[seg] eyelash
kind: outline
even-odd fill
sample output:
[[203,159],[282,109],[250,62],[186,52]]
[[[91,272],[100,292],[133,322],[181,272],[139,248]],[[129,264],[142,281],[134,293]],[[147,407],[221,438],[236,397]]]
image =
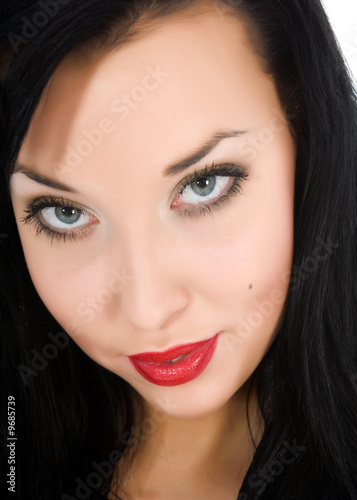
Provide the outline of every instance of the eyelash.
[[[203,170],[195,171],[181,181],[176,189],[178,192],[175,198],[181,195],[186,187],[190,186],[193,182],[207,178],[218,176],[227,177],[232,177],[233,181],[225,194],[222,195],[213,202],[195,204],[198,206],[193,208],[191,206],[177,210],[180,216],[196,217],[210,213],[214,210],[219,210],[228,204],[235,195],[241,193],[242,182],[248,178],[248,172],[236,163],[228,163],[217,165],[213,163],[210,167],[206,166]],[[45,208],[58,207],[77,209],[80,215],[85,215],[89,213],[79,205],[62,197],[45,196],[32,201],[23,212],[29,214],[20,220],[25,224],[33,224],[36,230],[37,236],[43,232],[49,237],[52,243],[54,239],[63,241],[80,239],[86,236],[91,229],[87,226],[72,231],[62,232],[53,230],[45,225],[41,220],[38,213]]]
[[210,213],[214,210],[218,210],[224,207],[230,202],[234,195],[241,194],[242,182],[248,178],[248,172],[236,163],[228,163],[217,165],[213,163],[210,167],[206,166],[203,170],[195,171],[180,182],[178,186],[179,191],[179,195],[181,195],[184,189],[195,181],[206,178],[218,176],[227,177],[232,177],[233,181],[227,192],[218,198],[213,202],[196,204],[198,206],[194,208],[190,207],[184,208],[179,211],[179,215],[182,216],[197,217],[201,215],[205,215]]
[[24,211],[24,212],[29,214],[20,220],[25,224],[33,224],[36,231],[36,235],[40,235],[42,232],[46,234],[46,236],[50,238],[52,244],[53,240],[61,240],[63,241],[80,239],[86,236],[91,229],[87,226],[72,231],[62,232],[53,230],[44,224],[38,215],[41,210],[52,207],[66,207],[78,210],[80,215],[84,215],[88,213],[79,205],[74,202],[67,200],[62,197],[54,197],[50,195],[35,200],[28,205]]

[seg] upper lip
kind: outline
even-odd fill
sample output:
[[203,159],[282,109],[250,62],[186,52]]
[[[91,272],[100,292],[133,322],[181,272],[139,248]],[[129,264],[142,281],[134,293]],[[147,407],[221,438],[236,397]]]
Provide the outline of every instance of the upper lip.
[[182,355],[187,354],[193,351],[212,339],[210,338],[202,341],[180,345],[168,349],[162,352],[148,352],[140,353],[130,356],[129,357],[137,361],[161,363],[170,360],[172,360]]

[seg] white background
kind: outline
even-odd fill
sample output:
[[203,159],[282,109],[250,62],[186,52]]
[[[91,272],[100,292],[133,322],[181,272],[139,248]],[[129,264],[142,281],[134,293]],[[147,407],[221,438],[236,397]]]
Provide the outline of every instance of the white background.
[[329,17],[345,56],[351,70],[352,70],[357,88],[357,0],[321,0]]

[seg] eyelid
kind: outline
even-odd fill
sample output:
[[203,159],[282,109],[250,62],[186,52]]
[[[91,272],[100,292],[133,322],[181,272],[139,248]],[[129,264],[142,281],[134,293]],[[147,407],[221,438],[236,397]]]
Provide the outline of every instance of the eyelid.
[[[220,209],[227,205],[232,199],[236,195],[241,193],[242,183],[249,178],[248,170],[235,162],[228,162],[216,164],[213,161],[211,167],[207,166],[200,170],[196,170],[184,178],[175,188],[174,195],[170,201],[170,209],[174,204],[177,215],[193,217],[207,214]],[[210,200],[204,200],[198,203],[187,203],[178,208],[176,201],[183,193],[185,189],[195,181],[201,179],[211,177],[221,177],[232,178],[232,183],[226,192]]]
[[[227,172],[232,176],[237,176],[237,168],[239,168],[238,164],[231,162],[227,162],[215,165],[214,160],[210,166],[206,165],[203,169],[197,170],[196,169],[181,180],[174,189],[170,197],[174,194],[181,194],[184,188],[191,184],[196,179],[199,177],[218,175],[223,175],[227,176]],[[46,196],[39,197],[35,199],[27,205],[25,212],[29,212],[36,208],[36,204],[45,203],[47,207],[61,206],[62,205],[69,206],[88,213],[97,217],[93,210],[86,206],[65,198],[62,196],[44,195]],[[244,175],[245,169],[241,166],[241,174]],[[231,172],[228,171],[231,167]]]
[[246,170],[238,164],[233,162],[227,162],[216,164],[213,160],[211,166],[206,166],[199,170],[195,170],[179,182],[174,191],[176,193],[181,194],[184,188],[191,184],[195,180],[198,178],[205,177],[222,175],[223,176],[229,176],[228,175],[237,177],[237,169],[241,169],[241,176],[244,176],[246,174]]
[[[100,222],[94,211],[86,206],[59,196],[45,195],[47,196],[38,197],[29,203],[24,211],[28,215],[20,220],[25,224],[33,224],[38,235],[42,232],[46,233],[52,242],[56,239],[65,241],[68,239],[73,241],[84,237],[91,232],[93,226]],[[221,196],[217,197],[216,201],[205,203],[205,201],[199,203],[189,204],[177,210],[177,213],[181,216],[197,216],[205,214],[223,207],[228,204],[233,196],[240,193],[241,186],[241,182],[248,178],[248,172],[245,168],[234,162],[227,162],[216,165],[213,161],[211,165],[204,167],[189,174],[180,181],[173,190],[174,198],[182,194],[185,188],[197,180],[202,178],[218,176],[235,178],[233,182],[226,193]],[[59,231],[48,226],[41,219],[39,212],[46,208],[61,207],[61,206],[74,208],[82,214],[86,214],[96,219],[93,223],[88,224],[64,231]],[[172,203],[171,199],[170,208]]]
[[[64,199],[62,196],[56,197],[48,195],[46,196],[38,197],[28,204],[24,212],[28,214],[28,215],[20,219],[22,223],[34,226],[37,236],[44,232],[50,240],[51,244],[56,240],[65,242],[68,241],[75,241],[85,237],[91,233],[93,226],[99,223],[99,219],[87,207],[75,202]],[[72,230],[61,231],[56,228],[54,229],[42,221],[40,213],[42,209],[57,207],[59,206],[65,206],[73,208],[79,211],[81,215],[88,215],[96,220],[88,224],[78,226]]]
[[[237,168],[239,168],[239,164],[231,162],[225,162],[217,165],[213,160],[211,166],[206,165],[205,167],[199,170],[195,170],[182,179],[174,189],[170,196],[170,198],[174,195],[181,194],[184,188],[191,184],[196,178],[205,176],[222,175],[226,176],[228,172],[231,176],[237,176]],[[51,206],[66,205],[90,213],[95,216],[92,210],[85,206],[64,198],[61,196],[57,197],[49,195],[37,199],[27,206],[31,208],[35,202],[39,202],[43,200],[46,201],[50,200],[53,205],[48,204],[47,206]],[[243,177],[245,172],[245,168],[241,167],[241,176]],[[231,173],[227,171],[231,168]]]
[[[64,241],[68,238],[74,240],[84,236],[92,230],[91,226],[95,225],[100,222],[100,220],[91,208],[90,209],[85,205],[79,203],[72,200],[67,199],[62,196],[45,195],[34,198],[32,201],[27,202],[26,207],[23,211],[27,215],[19,219],[24,225],[34,225],[37,234],[44,232],[51,239],[51,244],[54,239],[63,239]],[[55,208],[58,207],[67,207],[75,209],[82,215],[86,215],[95,220],[85,224],[64,230],[51,227],[48,223],[44,222],[41,216],[41,211],[50,208]]]
[[66,199],[61,196],[46,195],[46,196],[39,197],[31,201],[27,206],[24,212],[30,214],[23,219],[24,223],[25,222],[30,219],[31,214],[35,211],[39,211],[44,208],[47,208],[61,206],[66,206],[74,208],[84,213],[90,214],[97,218],[93,211],[86,206],[70,200]]

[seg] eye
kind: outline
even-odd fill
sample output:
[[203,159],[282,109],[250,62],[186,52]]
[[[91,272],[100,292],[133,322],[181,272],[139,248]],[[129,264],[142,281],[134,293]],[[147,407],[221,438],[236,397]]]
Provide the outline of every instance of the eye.
[[26,224],[32,224],[35,226],[37,235],[43,232],[53,240],[55,238],[66,240],[67,238],[74,239],[85,236],[91,229],[92,225],[99,222],[96,217],[73,202],[68,201],[61,198],[55,198],[50,196],[37,199],[30,203],[25,210],[28,215],[21,220]]
[[213,162],[212,167],[207,167],[201,171],[195,172],[184,179],[179,186],[179,192],[171,204],[172,207],[178,210],[179,215],[196,216],[220,208],[229,202],[233,196],[241,192],[242,181],[248,178],[247,172],[239,165],[232,163],[223,164],[215,166]]
[[52,228],[57,229],[73,229],[88,224],[90,219],[90,215],[79,209],[72,206],[57,206],[53,207],[49,207],[42,209],[39,213],[40,218],[42,222]]

